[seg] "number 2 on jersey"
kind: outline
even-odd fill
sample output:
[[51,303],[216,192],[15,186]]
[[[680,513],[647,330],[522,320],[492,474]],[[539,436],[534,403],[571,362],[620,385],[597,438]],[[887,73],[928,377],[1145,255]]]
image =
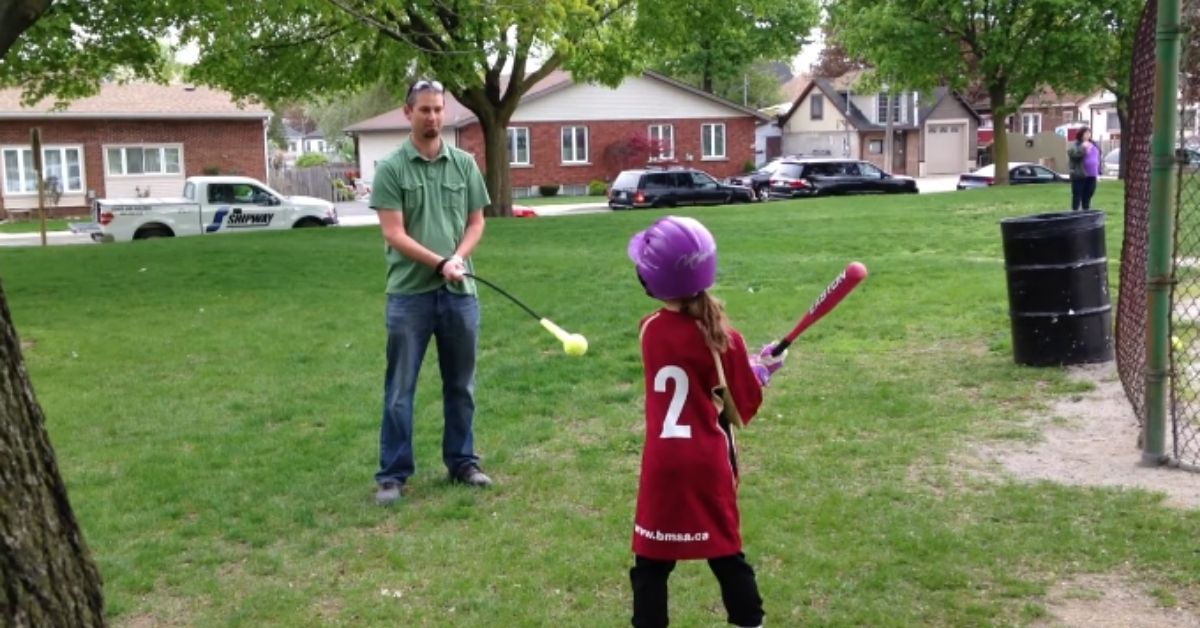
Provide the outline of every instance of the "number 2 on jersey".
[[677,424],[687,397],[689,380],[686,372],[678,366],[668,365],[660,369],[655,376],[654,385],[654,391],[661,393],[667,392],[668,379],[674,382],[674,388],[671,399],[660,436],[662,438],[691,438],[691,426]]

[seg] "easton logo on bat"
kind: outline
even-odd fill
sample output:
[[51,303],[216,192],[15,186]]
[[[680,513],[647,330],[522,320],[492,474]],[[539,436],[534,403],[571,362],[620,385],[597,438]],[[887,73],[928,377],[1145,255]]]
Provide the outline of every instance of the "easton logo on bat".
[[816,300],[813,305],[788,335],[778,342],[771,354],[778,357],[801,333],[829,312],[867,276],[867,268],[859,262],[852,262],[827,287]]
[[846,278],[846,273],[844,270],[832,283],[828,285],[824,291],[820,294],[808,312],[810,314],[814,312],[821,304],[845,282]]

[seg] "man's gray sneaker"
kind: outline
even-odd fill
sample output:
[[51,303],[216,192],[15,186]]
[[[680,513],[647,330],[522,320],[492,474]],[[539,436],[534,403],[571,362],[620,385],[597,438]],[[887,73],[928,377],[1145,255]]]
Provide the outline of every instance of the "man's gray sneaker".
[[466,464],[451,476],[452,482],[465,484],[476,487],[488,487],[492,485],[492,480],[485,474],[480,469],[476,464]]
[[404,484],[394,481],[384,481],[379,483],[375,497],[376,503],[381,506],[387,506],[393,504],[401,498],[404,492]]

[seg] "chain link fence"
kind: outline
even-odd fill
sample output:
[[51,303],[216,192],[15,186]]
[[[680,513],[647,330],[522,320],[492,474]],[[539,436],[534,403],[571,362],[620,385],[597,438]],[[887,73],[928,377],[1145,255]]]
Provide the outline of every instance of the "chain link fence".
[[[1122,176],[1125,182],[1125,202],[1124,237],[1121,256],[1115,341],[1118,372],[1139,424],[1145,422],[1145,390],[1146,338],[1148,311],[1147,292],[1150,190],[1150,149],[1153,120],[1154,90],[1154,72],[1132,72],[1130,103],[1126,128],[1122,130]],[[1154,68],[1157,0],[1150,0],[1144,9],[1135,40],[1132,67],[1137,68]]]
[[[1189,129],[1180,128],[1175,171],[1176,181],[1173,280],[1171,289],[1170,348],[1170,425],[1167,447],[1173,460],[1191,469],[1200,468],[1200,163],[1191,155],[1196,146],[1188,146]],[[1128,153],[1125,172],[1125,227],[1121,261],[1116,338],[1117,365],[1122,382],[1140,424],[1145,422],[1146,335],[1148,320],[1147,281],[1149,239],[1151,140],[1153,127],[1154,77],[1152,72],[1134,72],[1132,81],[1129,128],[1125,130],[1122,151]],[[1156,0],[1148,2],[1136,37],[1133,68],[1155,68]],[[1180,81],[1185,97],[1180,102],[1180,120],[1188,108],[1188,77],[1181,72]],[[1197,42],[1189,32],[1180,68],[1189,68],[1188,55]],[[1200,1],[1184,1],[1184,12],[1200,10]]]
[[1171,434],[1174,446],[1173,458],[1192,466],[1200,466],[1200,169],[1185,162],[1178,169],[1175,242],[1175,253],[1173,269],[1175,281],[1171,294],[1172,312],[1170,324],[1171,342]]
[[[1200,160],[1193,158],[1195,147],[1189,145],[1195,121],[1188,118],[1196,93],[1185,70],[1191,67],[1197,36],[1184,30],[1179,82],[1183,88],[1179,104],[1179,134],[1177,154],[1173,274],[1170,327],[1171,339],[1171,386],[1170,411],[1172,422],[1170,433],[1174,459],[1192,467],[1200,466]],[[1196,24],[1194,16],[1200,4],[1194,0],[1185,0],[1182,4],[1184,24]]]

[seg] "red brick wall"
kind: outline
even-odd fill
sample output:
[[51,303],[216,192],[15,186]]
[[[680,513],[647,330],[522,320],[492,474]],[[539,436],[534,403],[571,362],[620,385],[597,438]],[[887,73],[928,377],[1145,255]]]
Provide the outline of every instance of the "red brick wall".
[[[103,146],[108,144],[183,143],[183,168],[185,176],[203,175],[206,168],[215,167],[223,174],[238,174],[260,179],[266,177],[263,119],[240,120],[0,120],[0,145],[30,145],[30,128],[41,127],[43,144],[83,144],[87,189],[95,190],[97,198],[105,198]],[[87,207],[57,207],[53,213],[57,215],[77,215],[88,211]]]
[[[523,187],[550,184],[571,185],[586,184],[593,180],[611,181],[621,168],[605,160],[605,148],[636,134],[646,138],[650,124],[673,124],[675,140],[675,161],[704,171],[719,179],[743,172],[744,162],[754,160],[755,120],[749,116],[712,119],[566,122],[515,123],[511,126],[530,128],[531,166],[512,166],[511,171],[512,186]],[[589,134],[589,165],[566,165],[561,162],[561,130],[562,126],[587,126]],[[714,122],[724,123],[726,127],[726,159],[713,161],[701,161],[701,125]],[[481,168],[486,168],[482,130],[478,124],[472,124],[461,131],[458,138],[458,147],[475,154]],[[694,159],[687,160],[689,152]]]

